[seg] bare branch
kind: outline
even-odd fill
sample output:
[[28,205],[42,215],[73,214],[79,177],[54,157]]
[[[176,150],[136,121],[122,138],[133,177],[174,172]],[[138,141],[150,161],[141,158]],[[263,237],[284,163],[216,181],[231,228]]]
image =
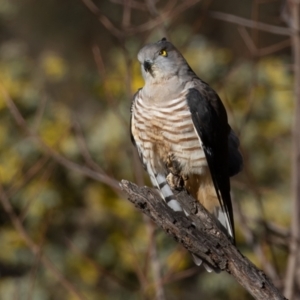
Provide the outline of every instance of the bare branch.
[[100,166],[94,161],[89,151],[86,140],[84,136],[83,131],[77,117],[75,116],[73,121],[76,139],[81,153],[87,165],[94,170],[100,173],[100,174],[104,174],[104,172]]
[[[184,1],[176,7],[173,7],[176,5],[176,1],[168,1],[167,5],[166,5],[161,13],[155,18],[142,24],[135,26],[124,27],[124,26],[120,29],[111,22],[106,16],[102,14],[99,8],[90,0],[82,0],[82,1],[90,11],[98,17],[98,19],[109,32],[120,40],[127,35],[132,35],[134,34],[151,30],[160,25],[166,21],[166,19],[173,18],[179,14],[193,6],[202,0],[188,0]],[[128,9],[131,7],[130,3],[125,5]],[[128,22],[128,17],[126,17],[126,18]]]
[[60,164],[69,169],[78,172],[96,180],[104,183],[111,187],[116,191],[119,191],[119,186],[118,181],[108,176],[108,175],[97,172],[85,166],[82,166],[74,162],[69,160],[43,142],[43,140],[29,128],[26,121],[13,101],[10,97],[5,89],[0,82],[0,90],[7,105],[12,115],[16,122],[27,135],[31,138],[36,141],[45,153],[50,156]]
[[193,268],[188,269],[175,273],[169,275],[164,277],[163,282],[165,284],[178,281],[195,275],[196,274],[200,272],[200,268],[197,266],[195,267],[191,267]]
[[[138,1],[131,0],[128,4],[129,7],[139,10],[146,11],[147,9],[146,4],[138,2]],[[110,2],[122,5],[124,4],[124,1],[122,0],[110,0]]]
[[13,178],[15,179],[11,186],[9,188],[6,193],[7,193],[8,198],[12,197],[15,194],[23,187],[31,181],[41,170],[45,167],[49,160],[49,156],[46,155],[42,157],[34,164],[23,174],[22,178]]
[[[293,146],[292,147],[292,198],[293,196],[292,208],[291,231],[290,252],[288,260],[288,264],[286,273],[285,290],[286,295],[292,299],[294,295],[299,294],[300,286],[296,286],[297,275],[296,273],[300,268],[300,257],[299,250],[300,246],[297,241],[300,235],[300,130],[299,132],[300,124],[300,87],[299,83],[300,79],[300,38],[298,33],[300,29],[300,1],[292,0],[289,1],[291,16],[291,28],[295,33],[292,38],[292,44],[294,60],[294,90],[295,104],[294,125],[292,131]],[[295,290],[297,287],[297,293]]]
[[48,216],[45,221],[42,227],[41,241],[40,241],[38,246],[39,248],[38,254],[36,255],[34,264],[33,264],[30,276],[30,286],[28,295],[27,299],[29,300],[33,299],[33,295],[36,279],[37,279],[38,271],[40,264],[43,248],[45,241],[46,237],[46,233],[48,228],[50,224],[49,223],[50,217]]
[[98,17],[98,19],[109,32],[119,39],[123,37],[123,32],[116,27],[106,16],[102,14],[99,8],[90,0],[82,0],[82,1],[90,11]]
[[45,111],[47,101],[47,97],[45,96],[42,97],[37,110],[35,115],[34,120],[33,130],[36,131],[37,131],[41,122],[43,115]]
[[195,254],[215,268],[225,271],[232,275],[235,279],[257,299],[265,300],[266,299],[285,299],[276,288],[267,276],[260,270],[255,267],[248,259],[244,257],[230,241],[224,233],[220,230],[215,221],[203,207],[191,197],[184,192],[177,193],[176,197],[183,207],[189,214],[189,218],[180,212],[175,212],[165,204],[155,190],[145,187],[139,187],[127,181],[123,180],[120,187],[128,194],[128,199],[140,210],[147,215],[159,226],[188,250]]
[[131,12],[131,4],[130,6],[131,0],[124,0],[123,3],[124,3],[123,8],[123,14],[122,23],[122,27],[125,28],[129,26],[130,26]]
[[148,233],[149,238],[150,236],[150,258],[153,278],[156,295],[156,300],[165,300],[165,294],[161,277],[161,265],[158,256],[155,238],[155,227],[153,223],[149,218],[145,217],[146,218],[147,218],[146,222]]
[[67,237],[64,238],[66,245],[69,249],[71,251],[78,255],[80,258],[84,259],[86,263],[91,265],[96,269],[99,274],[103,274],[107,278],[113,282],[117,284],[123,288],[128,290],[131,291],[137,290],[137,287],[132,286],[132,284],[120,278],[115,274],[111,271],[101,265],[97,261],[93,260],[87,256]]
[[[234,212],[237,219],[242,232],[247,242],[252,248],[254,252],[258,258],[265,271],[272,280],[277,283],[281,281],[280,280],[278,273],[274,267],[269,261],[269,260],[263,250],[264,250],[262,245],[255,237],[254,233],[250,228],[248,224],[247,219],[244,214],[243,214],[238,201],[237,201]],[[261,225],[265,225],[264,223]],[[260,219],[263,220],[265,219]]]
[[21,237],[25,242],[28,247],[35,256],[40,256],[41,261],[46,268],[51,272],[66,290],[67,290],[77,299],[83,300],[86,299],[77,289],[71,282],[67,280],[64,276],[55,266],[48,257],[42,254],[40,246],[35,243],[31,238],[25,229],[21,221],[14,211],[12,206],[8,199],[0,181],[0,201],[3,208],[9,217],[15,229]]
[[128,28],[128,33],[133,34],[145,31],[151,30],[160,25],[168,19],[172,17],[173,18],[196,4],[200,2],[200,0],[188,0],[190,1],[185,1],[179,5],[175,8],[173,8],[175,1],[169,1],[169,7],[164,9],[164,11],[162,11],[158,17],[151,20],[140,25],[130,28]]
[[250,52],[253,56],[262,56],[272,54],[283,49],[291,46],[291,39],[289,38],[275,44],[262,48],[258,49],[255,45],[245,27],[241,26],[238,27],[239,32],[245,43]]
[[255,28],[257,29],[275,34],[282,35],[286,35],[290,36],[293,34],[293,30],[285,27],[283,27],[267,24],[262,22],[258,22],[244,18],[229,14],[215,11],[210,13],[210,16],[214,18],[243,26],[251,28]]
[[252,55],[257,55],[257,49],[255,45],[248,32],[244,26],[240,26],[239,25],[238,30],[246,45],[248,49]]
[[258,55],[261,56],[272,54],[283,49],[291,46],[291,39],[289,38],[282,41],[272,45],[262,48],[258,50]]

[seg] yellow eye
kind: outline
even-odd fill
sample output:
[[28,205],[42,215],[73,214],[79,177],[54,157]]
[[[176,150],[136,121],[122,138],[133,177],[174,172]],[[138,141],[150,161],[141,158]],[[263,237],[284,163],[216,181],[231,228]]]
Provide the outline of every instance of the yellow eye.
[[166,57],[167,57],[168,54],[166,50],[164,49],[160,51],[159,54],[160,55]]

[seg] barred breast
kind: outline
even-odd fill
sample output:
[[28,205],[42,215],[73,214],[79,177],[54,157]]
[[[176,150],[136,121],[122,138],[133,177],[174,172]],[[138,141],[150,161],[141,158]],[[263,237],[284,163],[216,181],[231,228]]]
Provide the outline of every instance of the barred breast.
[[204,153],[201,147],[201,141],[194,128],[189,108],[188,108],[185,95],[187,91],[183,91],[178,98],[158,103],[154,102],[150,103],[143,100],[142,95],[141,89],[137,94],[134,102],[132,106],[132,117],[131,130],[138,149],[144,161],[150,162],[154,170],[160,172],[167,173],[166,164],[168,157],[172,156],[180,163],[181,175],[198,174],[202,174],[207,164]]

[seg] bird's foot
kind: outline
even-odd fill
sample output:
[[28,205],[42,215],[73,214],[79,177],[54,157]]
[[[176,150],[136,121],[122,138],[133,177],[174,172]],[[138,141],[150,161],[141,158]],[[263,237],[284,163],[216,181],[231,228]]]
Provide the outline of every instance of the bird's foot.
[[185,185],[184,183],[186,179],[182,176],[173,174],[174,173],[169,173],[166,178],[167,182],[171,188],[172,189],[179,190],[183,190]]
[[173,174],[175,174],[175,176],[179,176],[179,175],[181,172],[181,167],[179,161],[178,161],[173,153],[169,153],[167,157],[166,164],[166,166],[169,172]]

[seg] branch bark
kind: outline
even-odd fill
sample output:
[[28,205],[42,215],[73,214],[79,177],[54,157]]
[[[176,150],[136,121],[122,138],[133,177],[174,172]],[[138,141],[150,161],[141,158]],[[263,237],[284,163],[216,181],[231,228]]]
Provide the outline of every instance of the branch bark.
[[286,299],[277,289],[266,275],[252,264],[247,258],[243,256],[220,229],[211,215],[197,202],[184,191],[175,194],[176,198],[181,204],[184,209],[189,215],[189,218],[180,212],[175,212],[165,204],[155,190],[145,187],[139,187],[130,182],[123,180],[120,185],[122,190],[128,195],[128,199],[140,210],[149,217],[168,234],[183,245],[186,249],[195,254],[205,261],[213,267],[229,273],[256,299],[264,300],[269,299],[279,300]]

